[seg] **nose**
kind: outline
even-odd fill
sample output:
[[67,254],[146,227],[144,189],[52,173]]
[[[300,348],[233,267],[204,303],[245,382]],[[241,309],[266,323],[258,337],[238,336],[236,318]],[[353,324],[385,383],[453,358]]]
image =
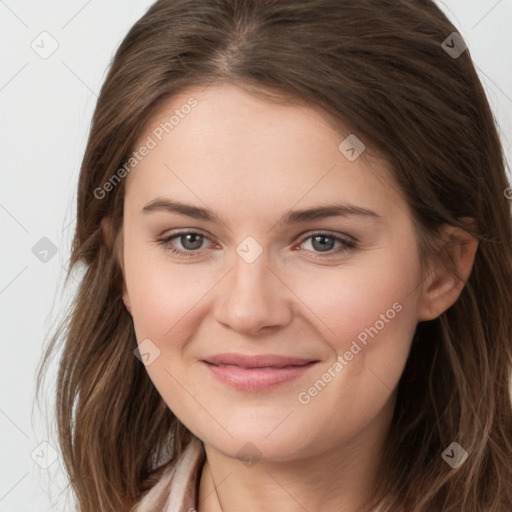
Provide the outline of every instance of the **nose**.
[[249,262],[235,253],[231,269],[217,288],[217,295],[215,299],[215,317],[218,322],[240,333],[248,335],[256,335],[265,329],[276,328],[286,326],[293,318],[293,293],[286,285],[285,276],[279,275],[279,271],[270,266],[268,251],[264,251],[255,261]]

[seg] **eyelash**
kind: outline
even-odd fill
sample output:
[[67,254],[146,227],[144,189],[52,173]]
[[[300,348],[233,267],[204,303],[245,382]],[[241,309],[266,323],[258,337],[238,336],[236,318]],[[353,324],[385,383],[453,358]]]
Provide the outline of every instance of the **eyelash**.
[[[305,237],[300,241],[299,245],[301,245],[308,239],[320,236],[332,238],[336,242],[341,242],[344,246],[336,250],[332,249],[333,252],[326,252],[325,254],[321,252],[306,250],[306,252],[315,254],[315,257],[320,256],[318,257],[326,258],[345,253],[357,247],[357,243],[355,239],[346,239],[327,232],[316,232]],[[171,241],[184,235],[191,234],[198,235],[206,239],[211,241],[207,236],[199,232],[193,231],[179,231],[167,237],[157,239],[157,242],[167,250],[176,255],[188,257],[194,257],[198,255],[200,250],[194,250],[182,251],[170,246]]]

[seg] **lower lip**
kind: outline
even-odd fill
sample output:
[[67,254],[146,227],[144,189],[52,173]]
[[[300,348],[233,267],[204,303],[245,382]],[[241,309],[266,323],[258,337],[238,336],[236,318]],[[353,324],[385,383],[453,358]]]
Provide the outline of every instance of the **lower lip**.
[[318,362],[313,362],[300,366],[291,366],[280,368],[243,368],[233,365],[218,366],[204,361],[201,361],[213,375],[218,380],[235,388],[246,391],[258,391],[268,389],[295,379],[303,375],[316,365]]

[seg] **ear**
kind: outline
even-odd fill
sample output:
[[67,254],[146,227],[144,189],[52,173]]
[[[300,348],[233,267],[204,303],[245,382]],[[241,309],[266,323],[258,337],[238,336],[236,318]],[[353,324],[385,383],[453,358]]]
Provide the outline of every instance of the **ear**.
[[121,286],[122,292],[122,298],[126,308],[130,314],[132,313],[131,308],[131,304],[128,293],[124,276],[124,267],[122,259],[122,230],[119,235],[118,239],[114,241],[113,231],[109,217],[104,217],[101,221],[101,225],[103,234],[103,238],[106,244],[115,254],[122,272],[122,282]]
[[[436,318],[453,305],[460,295],[471,273],[479,241],[471,234],[455,226],[445,225],[442,227],[440,252],[446,252],[452,259],[459,278],[451,273],[444,259],[434,268],[424,284],[422,296],[418,311],[418,321],[428,321]],[[464,218],[463,222],[472,223],[472,219]]]

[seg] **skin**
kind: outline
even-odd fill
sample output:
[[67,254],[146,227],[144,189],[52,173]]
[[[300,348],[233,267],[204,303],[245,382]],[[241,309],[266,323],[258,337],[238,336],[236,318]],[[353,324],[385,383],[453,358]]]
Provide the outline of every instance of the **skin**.
[[[336,128],[321,111],[302,104],[275,104],[227,83],[202,89],[193,88],[165,102],[140,136],[140,147],[155,128],[193,95],[199,104],[145,156],[127,178],[123,230],[123,300],[133,319],[137,342],[149,339],[160,349],[160,355],[145,369],[169,408],[205,445],[207,460],[200,475],[199,512],[272,510],[322,512],[365,510],[363,500],[371,495],[384,437],[389,429],[396,391],[417,323],[437,317],[456,301],[471,271],[478,242],[455,228],[445,229],[467,243],[452,249],[463,282],[457,281],[440,265],[424,278],[420,274],[416,232],[407,206],[384,163],[368,150],[351,162],[337,148],[351,131]],[[320,360],[319,365],[296,379],[263,391],[240,391],[216,380],[200,360],[222,352],[287,355]],[[366,327],[372,326],[398,301],[402,308],[307,405],[298,400],[299,393],[307,390],[343,355]],[[286,226],[281,220],[288,211],[309,208],[342,201],[374,211],[379,217],[329,217]],[[224,221],[218,224],[166,211],[141,213],[142,207],[159,196],[210,209]],[[338,253],[341,244],[328,237],[327,254],[310,237],[326,231],[335,236],[357,238],[357,246]],[[263,252],[249,264],[235,250],[248,235],[255,239]],[[198,250],[182,236],[162,246],[157,240],[182,229],[206,235]],[[257,448],[256,465],[247,465],[236,456],[248,441]],[[171,254],[171,247],[196,255]]]

